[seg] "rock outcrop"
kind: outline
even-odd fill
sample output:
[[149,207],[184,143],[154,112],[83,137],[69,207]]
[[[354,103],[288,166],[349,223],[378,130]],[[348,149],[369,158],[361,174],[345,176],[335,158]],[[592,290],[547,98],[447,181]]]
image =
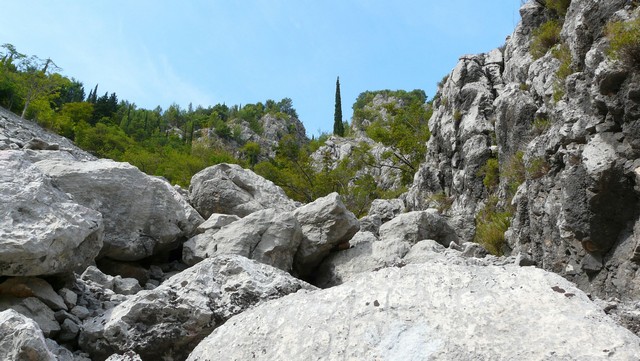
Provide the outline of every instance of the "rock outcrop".
[[204,218],[208,218],[215,213],[233,214],[243,217],[260,210],[271,208],[281,211],[291,211],[295,209],[295,203],[288,198],[282,189],[271,182],[250,171],[233,164],[220,164],[207,168],[193,176],[189,190],[190,194],[190,202],[193,206]]
[[362,132],[358,132],[354,138],[345,138],[333,136],[326,140],[323,145],[316,150],[311,156],[314,168],[318,171],[326,168],[331,169],[335,169],[340,162],[346,161],[354,157],[356,148],[363,145],[367,147],[367,155],[372,157],[372,163],[376,166],[364,166],[361,170],[357,172],[356,176],[371,175],[379,188],[386,190],[399,188],[402,184],[401,179],[401,173],[397,167],[401,166],[385,155],[392,149],[374,141]]
[[434,195],[441,194],[448,196],[455,195],[454,201],[448,212],[452,226],[463,241],[473,240],[475,215],[486,194],[480,171],[492,154],[491,141],[491,134],[494,130],[491,118],[493,114],[492,104],[496,94],[489,69],[493,69],[492,63],[502,66],[502,54],[494,51],[491,55],[463,56],[439,92],[439,98],[434,101],[434,113],[429,122],[429,127],[432,134],[427,145],[427,157],[415,176],[414,183],[406,198],[406,202],[409,209],[419,210],[434,206]]
[[302,289],[312,290],[314,287],[296,279],[283,272],[240,256],[220,256],[202,261],[195,266],[173,277],[154,290],[141,292],[102,314],[85,322],[79,341],[83,348],[95,358],[103,359],[112,354],[135,350],[143,359],[184,359],[199,341],[234,315],[238,314],[253,306],[265,301],[275,299]]
[[581,291],[559,276],[532,267],[459,266],[437,263],[429,263],[388,269],[372,273],[337,287],[312,293],[298,293],[264,304],[231,319],[201,342],[189,356],[188,361],[256,359],[261,360],[307,360],[316,358],[373,360],[444,359],[467,360],[490,359],[635,359],[640,352],[638,337],[616,324]]
[[[560,43],[537,60],[531,56],[530,49],[535,31],[541,24],[557,16],[539,1],[529,1],[520,10],[522,20],[503,48],[484,54],[463,57],[439,90],[430,122],[431,137],[428,144],[428,153],[405,200],[410,209],[419,210],[432,206],[435,196],[442,194],[453,199],[452,205],[444,213],[462,241],[474,239],[476,214],[498,197],[498,207],[511,208],[512,219],[502,251],[529,259],[538,266],[562,275],[575,282],[584,290],[600,297],[617,297],[631,301],[640,298],[638,271],[639,195],[637,190],[639,137],[637,124],[639,118],[638,72],[611,58],[607,50],[609,41],[604,30],[607,23],[637,17],[630,2],[622,0],[600,2],[572,0],[565,17],[557,21],[562,25]],[[484,182],[487,161],[492,158],[499,161],[499,184],[492,190]],[[562,50],[568,48],[566,58],[560,59]],[[512,177],[520,166],[521,178]],[[570,69],[569,74],[560,72],[561,67]]]
[[88,207],[79,204],[67,194],[59,189],[39,168],[33,165],[25,152],[18,150],[0,151],[0,225],[0,275],[11,276],[26,276],[49,275],[75,271],[92,262],[103,246],[103,219],[100,213]]
[[286,135],[290,135],[300,144],[306,143],[308,140],[305,128],[303,124],[298,118],[286,115],[278,114],[279,115],[267,114],[260,119],[262,125],[263,131],[261,135],[251,135],[246,139],[256,139],[264,153],[269,157],[275,157],[275,151],[281,139]]
[[[256,143],[259,147],[258,161],[275,157],[277,148],[281,140],[286,137],[298,144],[302,145],[308,142],[304,125],[297,117],[291,114],[269,112],[265,114],[256,122],[252,125],[245,120],[238,118],[228,120],[223,127],[227,127],[222,131],[215,128],[210,128],[200,129],[196,134],[195,144],[202,144],[206,146],[212,145],[225,148],[229,150],[239,157],[243,156],[241,148],[248,142]],[[176,128],[181,137],[183,132]]]
[[204,221],[199,215],[168,182],[155,177],[148,176],[130,164],[103,160],[82,162],[59,160],[43,160],[36,163],[37,168],[50,177],[58,188],[71,195],[75,201],[88,208],[98,211],[102,214],[105,229],[104,246],[99,256],[126,261],[139,260],[161,252],[176,248],[193,233],[198,225]]

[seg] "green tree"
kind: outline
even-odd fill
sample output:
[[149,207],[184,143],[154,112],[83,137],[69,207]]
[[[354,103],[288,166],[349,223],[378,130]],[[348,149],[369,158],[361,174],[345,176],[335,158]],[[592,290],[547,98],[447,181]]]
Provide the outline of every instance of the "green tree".
[[334,121],[333,134],[340,136],[344,136],[344,127],[342,117],[341,97],[340,92],[340,87],[339,76],[336,81],[335,102]]
[[60,110],[59,110],[51,127],[55,132],[72,140],[75,140],[75,126],[81,122],[89,122],[93,112],[93,106],[91,103],[83,102],[72,102],[70,103],[65,103]]
[[63,105],[67,103],[78,102],[83,102],[85,99],[85,93],[83,83],[73,78],[64,80],[60,88],[58,96],[54,101],[56,109],[60,109]]
[[87,97],[87,102],[89,102],[93,104],[95,104],[97,100],[97,93],[98,85],[100,84],[96,84],[95,88],[92,90],[90,90],[90,92],[88,96]]
[[113,159],[118,161],[122,160],[123,155],[127,149],[135,145],[135,141],[127,136],[119,126],[97,123],[94,128],[82,120],[75,128],[75,140],[78,145],[84,149],[89,151],[98,156]]
[[94,113],[91,120],[91,124],[94,125],[98,122],[108,123],[112,115],[117,111],[118,107],[118,102],[116,93],[112,93],[109,95],[107,91],[103,96],[97,98],[94,104]]
[[8,43],[1,45],[0,50],[0,105],[12,111],[15,105],[17,107],[21,106],[21,100],[19,92],[20,91],[18,82],[19,76],[17,65],[13,62],[22,60],[26,55],[19,53],[13,45]]
[[388,120],[376,119],[366,130],[367,135],[374,140],[390,148],[383,156],[390,161],[383,164],[381,166],[400,169],[402,176],[402,183],[407,185],[411,182],[416,171],[426,154],[426,143],[431,135],[427,124],[432,112],[430,104],[424,105],[424,97],[416,97],[411,103],[401,106],[394,102],[385,107],[390,116]]
[[20,83],[20,89],[25,102],[22,110],[21,117],[24,118],[31,103],[40,98],[47,98],[53,95],[60,88],[63,83],[63,77],[56,73],[60,68],[55,65],[51,59],[42,60],[35,56],[23,59],[20,65],[21,70]]
[[248,162],[252,170],[258,162],[258,158],[260,154],[261,150],[260,145],[255,142],[249,141],[241,148],[241,152],[247,162]]
[[276,104],[278,111],[288,115],[295,118],[298,118],[298,115],[295,109],[293,108],[292,99],[288,98],[283,98],[281,101]]

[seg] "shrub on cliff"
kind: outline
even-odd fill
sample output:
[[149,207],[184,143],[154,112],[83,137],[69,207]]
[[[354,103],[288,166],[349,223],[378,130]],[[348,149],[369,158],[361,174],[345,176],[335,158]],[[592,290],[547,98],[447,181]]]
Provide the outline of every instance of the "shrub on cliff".
[[571,0],[546,0],[545,5],[545,7],[553,11],[556,15],[560,17],[564,17],[566,14],[571,2]]
[[498,206],[499,200],[498,196],[490,196],[485,206],[476,216],[476,231],[474,241],[480,244],[488,251],[492,254],[499,256],[504,255],[505,239],[504,234],[508,229],[513,215],[510,210],[505,210]]
[[609,23],[606,29],[606,33],[610,40],[610,45],[609,54],[613,59],[617,59],[630,68],[640,69],[640,18],[636,18],[635,20],[627,21],[622,21]]
[[560,32],[562,27],[561,23],[556,20],[549,20],[543,24],[533,32],[533,38],[530,47],[530,53],[534,59],[538,59],[545,55],[549,49],[560,42]]

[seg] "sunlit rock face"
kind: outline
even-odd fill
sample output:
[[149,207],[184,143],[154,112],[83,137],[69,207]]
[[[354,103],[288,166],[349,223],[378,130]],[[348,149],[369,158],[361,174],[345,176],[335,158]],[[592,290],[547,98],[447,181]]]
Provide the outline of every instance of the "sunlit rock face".
[[[441,87],[434,103],[434,114],[430,121],[431,137],[428,144],[428,154],[405,198],[408,209],[418,210],[433,206],[434,195],[446,195],[452,204],[443,212],[462,241],[473,240],[476,233],[476,214],[498,197],[498,206],[512,208],[510,225],[502,251],[531,259],[537,266],[558,273],[575,282],[583,289],[601,297],[615,296],[632,300],[640,298],[640,284],[638,276],[639,243],[637,174],[640,145],[637,125],[640,114],[638,72],[609,57],[605,27],[608,22],[633,18],[633,9],[624,1],[597,2],[582,0],[573,0],[569,7],[560,32],[561,44],[567,48],[568,59],[561,61],[557,52],[551,50],[537,60],[530,55],[530,46],[536,29],[555,15],[537,1],[529,1],[521,9],[522,20],[504,46],[485,54],[463,56]],[[500,178],[496,189],[489,189],[484,182],[485,166],[492,157],[500,162]],[[516,184],[510,184],[509,172],[513,172],[513,161],[519,154],[523,176]],[[558,73],[559,67],[569,65],[572,73],[565,78]]]

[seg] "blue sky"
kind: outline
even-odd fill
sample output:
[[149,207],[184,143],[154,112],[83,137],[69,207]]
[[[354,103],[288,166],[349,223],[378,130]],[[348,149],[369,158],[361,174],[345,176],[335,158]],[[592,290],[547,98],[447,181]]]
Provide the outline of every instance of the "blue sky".
[[368,90],[391,89],[424,89],[430,98],[434,95],[437,82],[453,68],[461,55],[488,51],[501,45],[517,24],[520,0],[261,0],[216,0],[206,1],[132,0],[86,1],[14,0],[3,3],[3,23],[0,27],[0,43],[11,43],[22,53],[53,59],[65,75],[83,81],[86,91],[99,83],[99,94],[116,92],[119,98],[128,100],[144,108],[167,107],[174,102],[180,105],[243,104],[290,97],[309,135],[332,130],[336,76],[340,76],[344,118],[351,118],[351,106],[360,92]]

